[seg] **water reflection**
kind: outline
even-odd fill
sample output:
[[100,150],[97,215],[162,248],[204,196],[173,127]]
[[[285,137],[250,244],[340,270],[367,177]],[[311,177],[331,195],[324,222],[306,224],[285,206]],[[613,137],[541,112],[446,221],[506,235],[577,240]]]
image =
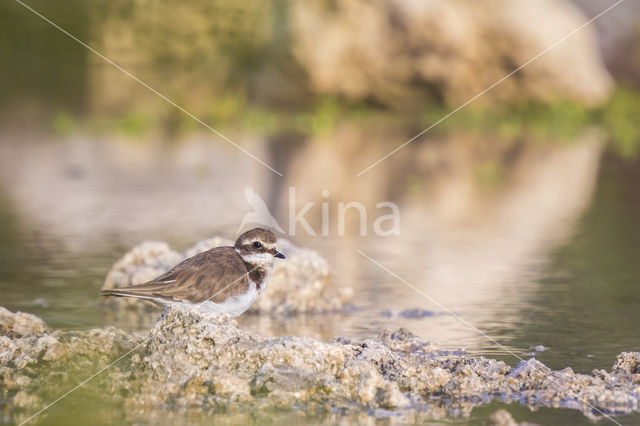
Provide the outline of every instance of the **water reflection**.
[[[327,244],[325,252],[343,282],[354,284],[361,298],[360,303],[371,310],[400,310],[421,307],[441,312],[442,308],[360,256],[355,250],[362,250],[450,310],[481,323],[511,323],[520,321],[520,308],[534,294],[540,291],[537,283],[552,250],[567,239],[589,203],[597,177],[602,144],[597,132],[586,133],[569,145],[537,145],[521,141],[503,142],[482,137],[465,135],[413,144],[360,177],[354,177],[354,170],[360,170],[388,151],[388,140],[403,140],[396,135],[370,129],[366,133],[350,127],[340,134],[342,143],[330,143],[336,136],[310,141],[294,160],[295,167],[286,174],[287,186],[298,185],[298,198],[333,205],[339,200],[357,200],[366,204],[369,212],[375,212],[375,203],[391,199],[402,208],[402,234],[397,237],[357,237],[359,223],[353,223],[346,238],[303,238],[308,245]],[[420,332],[425,337],[454,346],[462,342],[471,347],[486,346],[484,338],[468,327],[445,317],[417,323],[400,322]],[[309,211],[314,230],[320,229],[320,208]],[[331,190],[329,200],[320,194],[325,187]],[[483,176],[483,171],[490,167],[496,176]],[[281,212],[286,209],[286,195],[281,202]],[[331,228],[335,234],[336,220],[332,220]]]

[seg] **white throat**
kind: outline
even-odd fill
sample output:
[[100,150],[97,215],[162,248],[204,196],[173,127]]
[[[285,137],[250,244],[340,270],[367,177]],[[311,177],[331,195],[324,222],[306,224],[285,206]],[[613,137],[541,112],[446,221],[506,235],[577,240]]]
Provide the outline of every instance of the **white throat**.
[[274,262],[274,257],[269,253],[254,253],[246,255],[242,255],[240,251],[236,248],[235,250],[245,263],[251,265],[250,271],[256,268],[262,268],[266,273],[262,282],[260,283],[254,283],[249,277],[249,282],[253,285],[259,286],[259,292],[265,289],[270,278],[272,273]]
[[274,260],[273,255],[269,253],[252,253],[243,255],[236,247],[236,253],[241,257],[243,261],[256,267],[265,267],[269,268],[273,266]]

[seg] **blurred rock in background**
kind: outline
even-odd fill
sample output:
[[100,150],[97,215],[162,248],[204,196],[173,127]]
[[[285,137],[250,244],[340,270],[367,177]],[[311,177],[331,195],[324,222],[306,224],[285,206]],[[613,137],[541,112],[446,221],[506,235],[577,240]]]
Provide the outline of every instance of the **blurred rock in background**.
[[[298,2],[273,0],[266,2],[198,2],[186,4],[175,1],[154,4],[152,11],[145,2],[128,3],[114,2],[106,6],[106,17],[101,14],[92,34],[93,44],[110,59],[162,86],[165,92],[196,109],[205,108],[208,100],[221,90],[243,91],[249,101],[276,103],[298,101],[311,94],[334,94],[353,100],[372,100],[391,107],[406,108],[417,101],[434,100],[454,104],[465,102],[576,29],[589,19],[577,7],[566,1],[494,0],[480,3],[468,0],[413,2],[388,0],[341,2],[324,1]],[[571,99],[593,106],[605,102],[613,84],[599,54],[594,27],[585,27],[524,68],[516,78],[507,79],[482,99],[503,101]],[[130,104],[137,83],[118,73],[93,55],[90,60],[91,105],[99,111],[117,110]]]
[[[293,50],[310,77],[313,90],[322,93],[334,93],[360,99],[373,98],[385,104],[402,105],[416,95],[431,95],[450,104],[463,103],[560,40],[588,19],[578,8],[567,2],[551,0],[532,2],[525,0],[496,0],[481,2],[464,0],[448,1],[410,1],[378,0],[337,3],[328,1],[295,3],[293,16]],[[542,100],[573,99],[592,106],[606,101],[611,88],[611,80],[603,65],[597,46],[594,29],[585,27],[522,70],[516,78],[508,79],[482,98],[509,101],[528,99]]]
[[[171,0],[163,2],[117,1],[74,2],[73,7],[57,8],[49,2],[35,0],[32,6],[111,59],[175,101],[208,119],[222,121],[247,103],[292,110],[319,95],[331,95],[404,110],[427,100],[456,106],[474,96],[560,40],[608,7],[599,0],[553,1],[491,0],[480,3],[468,0],[399,1],[387,0],[340,2],[325,1],[295,2],[284,0],[223,2],[198,0],[187,3]],[[46,23],[30,15],[18,4],[6,3],[0,6],[1,48],[6,59],[0,67],[0,79],[5,117],[19,118],[25,110],[31,112],[43,99],[55,108],[68,109],[86,115],[116,115],[133,110],[132,127],[141,112],[164,114],[162,121],[169,130],[183,126],[181,114],[167,109],[163,101]],[[639,61],[629,57],[637,43],[640,6],[626,1],[560,43],[482,97],[478,102],[535,100],[540,101],[572,100],[591,106],[603,104],[612,89],[611,74],[621,82],[638,81]]]

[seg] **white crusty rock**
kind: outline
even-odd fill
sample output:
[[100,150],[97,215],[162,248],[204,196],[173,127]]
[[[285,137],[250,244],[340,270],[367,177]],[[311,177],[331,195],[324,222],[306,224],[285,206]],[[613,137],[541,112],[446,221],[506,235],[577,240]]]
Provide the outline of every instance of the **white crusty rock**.
[[295,336],[264,338],[239,329],[235,320],[223,315],[189,310],[175,306],[168,309],[152,331],[141,352],[134,357],[131,367],[136,373],[127,404],[139,410],[149,406],[176,403],[189,406],[225,408],[241,407],[249,401],[257,408],[297,407],[338,409],[342,412],[386,410],[407,410],[436,403],[448,411],[469,412],[482,401],[525,402],[529,405],[580,408],[587,414],[597,409],[626,414],[638,410],[638,386],[628,372],[638,369],[637,354],[621,354],[611,374],[600,370],[592,375],[576,374],[570,369],[554,371],[533,358],[522,362],[513,368],[501,361],[471,355],[463,351],[448,351],[421,339],[405,329],[383,332],[379,339],[359,341],[336,339],[330,342]]
[[[255,413],[287,410],[334,414],[338,416],[382,416],[411,414],[412,418],[440,419],[450,415],[469,415],[474,407],[493,400],[522,403],[532,407],[562,407],[579,409],[589,416],[599,410],[620,415],[639,411],[640,387],[638,377],[640,358],[639,353],[621,353],[611,372],[596,370],[590,375],[574,373],[570,368],[555,372],[534,359],[525,360],[513,368],[501,361],[471,355],[463,351],[448,351],[423,340],[404,329],[384,333],[377,339],[354,341],[340,338],[327,342],[296,336],[264,338],[239,329],[235,320],[225,316],[172,305],[145,338],[128,334],[114,327],[76,332],[52,331],[36,317],[0,309],[0,391],[0,415],[18,422],[61,394],[61,389],[69,389],[104,368],[110,366],[83,387],[83,393],[94,393],[108,409],[124,411],[128,417],[144,416],[168,409],[172,412],[178,409],[207,414],[248,412]],[[10,324],[19,324],[27,332],[14,333]],[[494,418],[496,424],[509,420],[504,414]]]
[[[60,396],[63,391],[71,388],[98,371],[134,347],[141,340],[139,336],[128,334],[114,327],[81,331],[68,331],[52,330],[39,318],[33,315],[21,312],[13,313],[0,306],[0,419],[13,419],[17,424],[27,420],[29,416]],[[102,377],[98,376],[92,384],[108,394],[115,395],[115,389],[121,389],[121,385],[115,382],[115,378],[123,376],[122,370],[115,369]]]

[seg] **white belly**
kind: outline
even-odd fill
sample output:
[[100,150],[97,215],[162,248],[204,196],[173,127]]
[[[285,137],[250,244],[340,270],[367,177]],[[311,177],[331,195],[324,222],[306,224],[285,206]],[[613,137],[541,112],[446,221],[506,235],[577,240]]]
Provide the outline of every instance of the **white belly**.
[[259,294],[259,293],[254,282],[249,281],[249,288],[247,292],[241,295],[229,297],[223,303],[216,303],[211,301],[207,301],[197,304],[184,304],[192,308],[201,309],[207,312],[214,312],[227,314],[234,318],[238,317],[248,309],[254,302]]

